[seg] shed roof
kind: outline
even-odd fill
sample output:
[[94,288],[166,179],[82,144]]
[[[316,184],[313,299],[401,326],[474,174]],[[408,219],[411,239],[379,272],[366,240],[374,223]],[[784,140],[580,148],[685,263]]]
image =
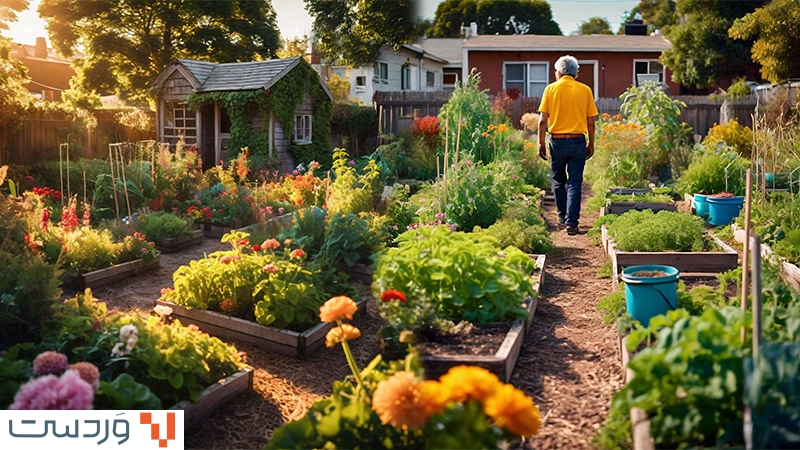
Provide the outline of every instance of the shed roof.
[[424,49],[425,51],[442,58],[447,61],[446,67],[459,67],[462,65],[463,55],[462,48],[465,42],[464,38],[423,38],[414,44]]
[[524,50],[531,51],[553,51],[576,52],[581,51],[604,52],[662,52],[672,47],[663,35],[647,36],[625,35],[571,35],[567,36],[553,35],[477,35],[465,41],[464,46],[467,50],[516,51]]
[[206,78],[196,92],[233,91],[267,89],[280,79],[284,74],[298,64],[300,57],[253,62],[229,63],[217,64]]
[[177,61],[181,63],[195,78],[201,86],[204,83],[216,65],[215,63],[186,59],[178,59]]

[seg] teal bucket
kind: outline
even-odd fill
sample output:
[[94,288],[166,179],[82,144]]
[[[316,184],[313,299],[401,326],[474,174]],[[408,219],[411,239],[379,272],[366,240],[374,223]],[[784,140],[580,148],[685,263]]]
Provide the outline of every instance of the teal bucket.
[[[678,305],[677,286],[679,272],[675,267],[662,265],[642,265],[638,266],[630,266],[622,271],[622,280],[625,284],[626,302],[627,310],[632,317],[642,323],[645,327],[649,326],[650,319],[655,316],[665,314],[670,310],[676,309]],[[642,272],[653,272],[655,271],[662,272],[667,275],[655,277],[633,275]]]
[[730,225],[739,214],[743,206],[744,201],[744,197],[738,196],[739,197],[721,198],[715,198],[711,197],[707,198],[709,220],[708,218],[708,223],[714,226]]
[[708,213],[707,196],[702,194],[694,194],[693,199],[693,206],[695,210],[696,215],[701,217],[705,217]]

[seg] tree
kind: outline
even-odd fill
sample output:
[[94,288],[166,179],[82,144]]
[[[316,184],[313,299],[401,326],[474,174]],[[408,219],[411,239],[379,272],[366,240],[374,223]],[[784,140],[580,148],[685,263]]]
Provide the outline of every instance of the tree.
[[347,78],[341,77],[335,73],[332,73],[326,84],[333,98],[334,103],[344,103],[349,102],[350,97],[349,96],[351,85]]
[[306,9],[313,19],[312,29],[316,38],[319,51],[328,61],[350,66],[359,66],[372,64],[384,44],[395,48],[412,42],[421,35],[422,30],[415,16],[416,0],[394,0],[388,2],[384,0],[306,0]]
[[479,34],[499,34],[503,35],[528,34],[561,35],[560,27],[552,18],[552,12],[549,4],[543,0],[446,0],[437,7],[431,37],[443,37],[456,38],[461,36],[461,26],[468,26],[472,21],[478,24]]
[[276,53],[278,58],[287,58],[300,56],[301,57],[307,53],[308,47],[308,38],[305,34],[303,37],[297,37],[290,39],[285,39],[281,40],[281,48]]
[[[20,118],[24,116],[25,111],[30,104],[32,97],[24,86],[29,81],[26,68],[19,60],[10,56],[10,42],[0,35],[0,136],[6,129],[15,127],[21,124]],[[0,0],[0,30],[7,30],[9,22],[17,22],[17,13],[26,10],[28,6],[28,0]]]
[[752,48],[752,56],[754,60],[762,65],[760,73],[763,77],[773,83],[783,82],[791,78],[800,77],[800,48],[797,44],[797,38],[800,34],[800,4],[795,0],[774,0],[768,4],[741,18],[737,19],[729,30],[729,36],[738,40],[756,38]]
[[221,63],[257,60],[274,57],[279,45],[279,34],[276,24],[276,15],[269,0],[195,1],[180,2],[165,0],[134,0],[123,2],[111,0],[79,1],[71,0],[42,0],[38,10],[41,17],[45,20],[52,44],[59,53],[70,57],[80,45],[85,56],[81,69],[86,90],[117,94],[121,99],[143,104],[148,98],[148,86],[173,58],[198,59]]
[[0,30],[9,30],[8,22],[17,22],[18,18],[17,13],[27,10],[29,6],[29,0],[0,0]]
[[661,57],[661,62],[672,69],[674,81],[681,84],[702,88],[717,85],[727,86],[732,79],[743,76],[751,79],[757,77],[758,67],[749,55],[753,40],[732,40],[727,33],[734,20],[754,10],[766,2],[762,0],[755,1],[689,0],[678,0],[677,10],[681,18],[680,24],[664,27],[664,35],[672,44],[672,48],[665,51]]
[[597,17],[593,17],[580,24],[577,34],[582,35],[602,34],[609,35],[613,34],[609,22],[605,18]]
[[676,7],[677,3],[672,0],[641,0],[638,6],[640,12],[642,16],[643,23],[652,28],[652,31],[672,25],[676,25],[679,19]]

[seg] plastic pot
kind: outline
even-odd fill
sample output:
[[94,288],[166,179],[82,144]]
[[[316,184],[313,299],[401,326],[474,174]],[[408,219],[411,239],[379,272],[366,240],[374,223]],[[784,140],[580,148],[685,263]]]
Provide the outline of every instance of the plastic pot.
[[[665,314],[669,311],[676,309],[678,305],[677,290],[677,284],[679,276],[679,272],[675,267],[662,265],[642,265],[638,266],[630,266],[622,271],[622,280],[625,284],[626,302],[626,308],[633,318],[641,322],[643,326],[647,327],[652,317]],[[653,276],[658,273],[663,273],[663,276]],[[648,276],[641,276],[644,272]]]

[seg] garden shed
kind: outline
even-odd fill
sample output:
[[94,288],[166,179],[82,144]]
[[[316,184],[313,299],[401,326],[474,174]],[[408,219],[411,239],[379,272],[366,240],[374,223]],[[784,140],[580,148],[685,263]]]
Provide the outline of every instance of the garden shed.
[[297,57],[264,61],[220,64],[196,60],[174,59],[151,85],[157,97],[157,140],[174,145],[183,137],[187,145],[197,144],[205,170],[221,160],[226,161],[239,153],[241,148],[247,147],[255,165],[267,165],[285,172],[293,170],[297,163],[314,160],[325,162],[330,160],[329,134],[332,111],[332,97],[327,87],[310,65],[303,58]]

